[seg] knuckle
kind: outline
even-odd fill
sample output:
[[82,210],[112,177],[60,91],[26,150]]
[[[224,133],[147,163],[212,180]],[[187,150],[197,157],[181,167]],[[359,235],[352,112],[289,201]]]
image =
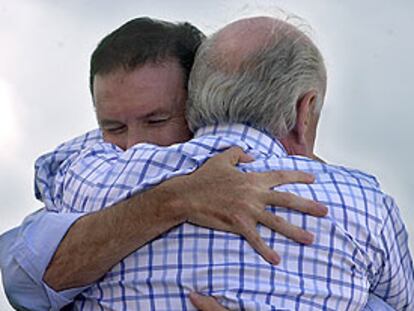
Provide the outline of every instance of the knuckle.
[[232,147],[228,149],[224,152],[227,154],[232,157],[235,157],[236,158],[241,155],[242,151],[240,148],[236,147]]
[[240,198],[241,202],[238,205],[238,209],[239,207],[242,212],[243,210],[243,214],[245,214],[250,210],[251,210],[252,207],[251,206],[248,202],[244,197],[244,195],[243,194]]
[[298,177],[302,180],[300,181],[309,182],[313,182],[315,180],[315,176],[309,173],[304,172],[300,171],[298,173]]
[[298,208],[299,210],[305,213],[310,213],[315,210],[314,209],[313,202],[310,202],[306,200],[302,200],[304,201],[299,201],[298,204],[299,205]]
[[297,200],[297,196],[294,194],[287,192],[282,193],[284,194],[284,198],[285,202],[284,202],[286,206],[291,206],[295,205],[295,204]]
[[289,194],[285,192],[275,192],[274,197],[274,204],[282,206],[286,206],[286,204],[290,202]]
[[254,205],[257,200],[257,194],[255,190],[250,188],[242,188],[238,194],[236,201],[235,200],[237,209],[239,209],[243,211],[249,211],[253,209]]
[[263,244],[263,242],[261,238],[257,233],[258,232],[251,232],[246,238],[250,244],[254,245],[255,248],[262,248]]
[[287,180],[288,174],[286,171],[276,171],[278,172],[274,172],[275,177],[279,179],[280,181],[284,181],[286,178]]
[[241,229],[242,227],[243,226],[245,222],[242,215],[240,213],[236,213],[232,216],[233,224],[240,227]]
[[231,215],[230,213],[216,212],[213,216],[214,218],[219,220],[219,221],[225,225],[229,225],[230,226],[234,225],[234,219]]
[[296,177],[299,179],[304,180],[309,179],[312,175],[309,174],[305,172],[301,171],[297,171],[296,173]]
[[285,223],[286,222],[282,217],[275,215],[272,218],[272,220],[275,226],[279,226]]
[[252,239],[255,244],[255,245],[262,246],[262,241],[261,237],[257,235],[253,235],[252,238]]

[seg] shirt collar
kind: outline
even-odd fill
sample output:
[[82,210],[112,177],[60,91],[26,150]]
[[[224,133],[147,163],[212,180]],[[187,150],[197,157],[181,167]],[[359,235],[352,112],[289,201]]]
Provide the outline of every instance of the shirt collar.
[[280,157],[288,155],[286,150],[282,144],[275,138],[265,132],[244,124],[234,123],[232,124],[222,124],[203,127],[197,130],[194,136],[196,138],[202,136],[206,136],[210,135],[217,136],[223,136],[226,138],[233,140],[241,140],[252,149],[261,153],[268,154],[273,154]]

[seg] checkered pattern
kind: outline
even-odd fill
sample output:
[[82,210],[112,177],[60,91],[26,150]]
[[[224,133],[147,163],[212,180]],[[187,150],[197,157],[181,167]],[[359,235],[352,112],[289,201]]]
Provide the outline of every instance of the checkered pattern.
[[366,304],[369,290],[397,309],[414,310],[413,266],[407,243],[407,234],[394,201],[380,190],[375,178],[359,171],[320,163],[301,156],[288,156],[280,143],[262,132],[241,124],[202,128],[191,141],[165,148],[147,144],[136,145],[125,152],[110,144],[103,142],[99,132],[95,131],[60,146],[57,150],[42,157],[36,163],[36,193],[49,209],[61,212],[87,212],[99,210],[172,177],[193,172],[209,158],[232,146],[238,146],[255,158],[255,162],[238,165],[243,172],[260,172],[275,169],[302,170],[316,175],[316,181],[313,185],[294,184],[278,187],[278,191],[288,191],[327,204],[330,214],[323,218],[316,218],[279,207],[267,207],[270,211],[283,217],[292,223],[316,234],[316,242],[310,246],[297,244],[260,225],[258,229],[263,239],[281,255],[283,261],[277,266],[272,266],[262,259],[243,238],[236,235],[185,224],[178,226],[127,257],[106,274],[104,278],[83,293],[76,301],[76,309],[84,310],[194,310],[187,298],[188,292],[193,291],[215,296],[226,307],[233,310],[359,310]]

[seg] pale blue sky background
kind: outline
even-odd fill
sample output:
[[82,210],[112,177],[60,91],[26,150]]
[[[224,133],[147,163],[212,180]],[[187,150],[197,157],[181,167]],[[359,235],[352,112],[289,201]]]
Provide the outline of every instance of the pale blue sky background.
[[[302,17],[312,28],[305,27],[311,34],[325,57],[328,70],[328,93],[319,131],[317,151],[326,160],[362,169],[377,176],[385,190],[396,198],[411,235],[411,249],[414,249],[414,208],[409,194],[414,188],[414,169],[410,159],[414,151],[414,142],[411,118],[414,114],[414,110],[410,93],[413,89],[414,49],[412,34],[414,27],[414,1],[405,0],[388,1],[384,0],[352,0],[226,1],[222,0],[198,1],[150,1],[34,0],[0,1],[0,195],[2,202],[0,221],[0,233],[20,223],[23,217],[41,206],[33,197],[33,163],[37,156],[64,141],[96,126],[88,88],[88,74],[89,56],[99,40],[105,35],[129,19],[144,15],[175,21],[189,21],[198,26],[208,34],[239,17],[266,13],[280,15],[279,8]],[[0,286],[0,310],[10,310]],[[294,18],[296,24],[301,22]]]

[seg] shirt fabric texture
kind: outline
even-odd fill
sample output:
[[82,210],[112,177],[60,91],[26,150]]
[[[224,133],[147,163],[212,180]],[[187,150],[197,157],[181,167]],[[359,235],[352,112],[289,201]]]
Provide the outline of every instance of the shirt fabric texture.
[[407,243],[408,237],[397,207],[392,198],[382,192],[375,178],[357,170],[325,164],[300,156],[288,156],[281,143],[266,134],[246,125],[234,124],[208,127],[198,130],[194,139],[186,143],[163,147],[142,143],[124,151],[109,143],[99,142],[98,132],[90,132],[91,141],[82,137],[62,145],[56,150],[40,158],[36,165],[36,193],[48,210],[61,213],[87,213],[104,208],[170,178],[193,172],[212,156],[233,146],[238,146],[256,159],[253,163],[239,164],[239,170],[246,172],[261,172],[277,169],[306,171],[316,176],[315,184],[293,184],[277,187],[277,191],[288,191],[323,203],[330,209],[327,217],[317,218],[280,207],[268,207],[268,210],[285,218],[289,222],[315,233],[315,244],[306,246],[293,242],[259,224],[258,230],[263,239],[281,255],[282,262],[275,267],[262,259],[242,237],[185,223],[162,235],[121,261],[99,281],[76,298],[75,308],[81,310],[100,310],[107,308],[113,310],[194,310],[187,298],[189,291],[194,291],[217,297],[218,301],[231,310],[359,310],[365,306],[370,292],[384,300],[397,310],[414,309],[413,266]]
[[82,287],[57,292],[50,288],[43,280],[44,273],[58,245],[72,224],[83,215],[79,213],[67,214],[59,214],[42,209],[26,217],[21,226],[8,231],[0,236],[0,266],[2,274],[2,279],[7,298],[12,306],[18,310],[34,310],[38,311],[55,310],[61,310],[62,307],[72,302],[73,299],[86,288]]
[[[84,214],[74,214],[47,212],[44,208],[26,217],[21,225],[4,233],[0,237],[0,268],[2,272],[3,285],[8,299],[12,306],[19,310],[34,310],[38,311],[61,310],[66,305],[65,310],[73,310],[70,304],[76,296],[88,287],[74,288],[57,292],[47,286],[42,280],[43,274],[60,241],[73,223]],[[391,307],[371,293],[364,311],[394,311]]]

